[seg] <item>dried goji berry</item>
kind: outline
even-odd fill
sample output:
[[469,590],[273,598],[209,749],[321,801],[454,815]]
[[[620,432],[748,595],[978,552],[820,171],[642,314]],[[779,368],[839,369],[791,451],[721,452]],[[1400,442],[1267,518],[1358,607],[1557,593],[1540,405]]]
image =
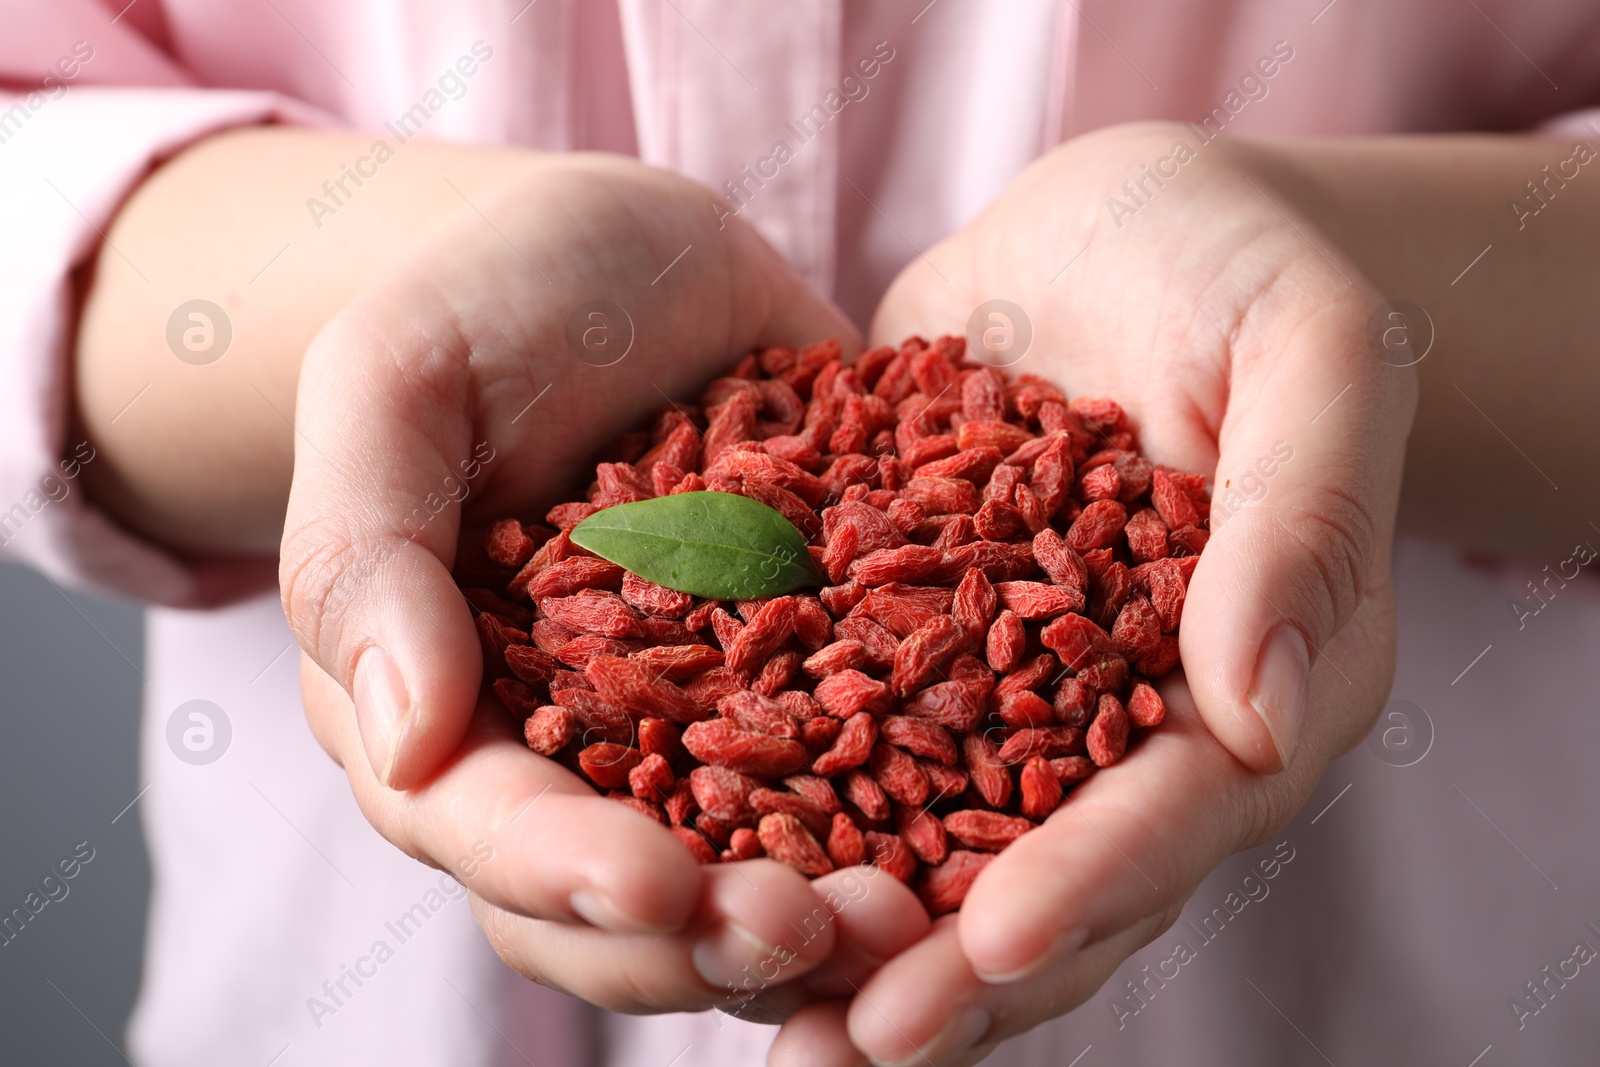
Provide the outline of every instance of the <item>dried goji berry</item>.
[[704,764],[727,768],[751,776],[776,777],[792,773],[806,765],[810,757],[800,742],[741,729],[728,720],[713,719],[692,723],[685,730],[681,741],[689,753]]
[[672,831],[685,846],[698,863],[705,865],[718,862],[719,857],[717,851],[707,839],[695,830],[685,826],[676,824],[671,827]]
[[900,835],[867,831],[864,836],[868,860],[885,872],[903,882],[909,882],[917,870],[918,860]]
[[747,828],[738,828],[733,830],[729,837],[729,843],[721,858],[726,862],[737,862],[758,858],[764,854],[764,848],[757,833]]
[[845,777],[844,788],[844,798],[856,807],[866,819],[872,822],[880,822],[888,818],[891,810],[888,796],[877,782],[869,774],[862,770],[853,770]]
[[872,716],[866,712],[858,712],[845,721],[832,747],[812,762],[812,773],[824,777],[831,777],[866,763],[878,734],[878,727]]
[[524,724],[524,737],[530,748],[541,755],[553,756],[573,740],[577,731],[577,724],[572,712],[558,706],[547,706],[537,710]]
[[917,581],[933,571],[942,562],[942,552],[936,548],[918,545],[907,545],[896,548],[884,548],[856,557],[847,569],[851,578],[868,587],[880,586],[893,582],[910,582]]
[[945,665],[966,647],[969,639],[965,630],[951,615],[938,615],[929,620],[906,638],[895,652],[890,686],[898,695],[907,696],[931,681]]
[[1112,693],[1102,693],[1099,698],[1095,718],[1090,727],[1086,739],[1089,756],[1098,767],[1106,767],[1116,762],[1124,754],[1129,732],[1129,720],[1121,701]]
[[1092,717],[1098,694],[1080,679],[1075,677],[1062,680],[1054,695],[1053,706],[1057,721],[1066,726],[1081,729],[1087,727]]
[[959,797],[967,788],[970,782],[970,776],[959,767],[945,765],[924,760],[919,760],[919,764],[929,779],[930,794],[928,802],[929,806],[943,799]]
[[994,854],[963,849],[951,852],[946,861],[938,866],[926,869],[918,890],[919,897],[931,917],[936,917],[958,910],[979,873],[995,858]]
[[845,868],[862,864],[866,857],[866,845],[864,835],[849,816],[841,812],[833,815],[826,845],[828,855],[835,868]]
[[1080,611],[1085,603],[1083,593],[1073,587],[1026,581],[997,582],[995,588],[1001,606],[1014,612],[1023,619],[1033,621],[1050,619],[1068,612]]
[[1029,819],[1006,815],[996,811],[966,810],[950,813],[942,820],[949,835],[970,848],[988,851],[998,851],[1035,827]]
[[1013,784],[1009,769],[999,758],[993,744],[983,735],[970,734],[962,738],[964,762],[974,788],[987,804],[996,809],[1004,808],[1010,800]]
[[782,813],[793,815],[801,821],[813,835],[824,839],[828,833],[831,822],[830,815],[817,805],[798,794],[764,788],[753,791],[750,797],[751,808],[763,815]]
[[1097,500],[1087,505],[1068,529],[1065,540],[1070,547],[1080,553],[1113,545],[1124,528],[1127,516],[1125,506],[1117,500]]
[[927,776],[910,755],[891,744],[879,741],[873,748],[869,762],[869,773],[890,798],[903,804],[917,806],[926,802],[929,788]]
[[1080,729],[1061,726],[1033,727],[1017,729],[1005,742],[998,754],[1000,761],[1008,765],[1014,765],[1038,757],[1048,759],[1083,753],[1085,742],[1084,732]]
[[642,756],[638,751],[625,745],[608,742],[598,742],[583,749],[579,754],[579,763],[584,773],[599,786],[610,789],[626,789],[629,784],[628,773],[641,762]]
[[615,593],[589,588],[568,596],[548,597],[538,600],[539,608],[546,616],[582,633],[590,633],[611,638],[637,637],[641,635],[638,614]]
[[959,759],[956,744],[948,732],[937,724],[926,719],[903,715],[890,715],[880,722],[880,738],[917,756],[952,766]]
[[885,684],[855,669],[845,669],[832,673],[818,682],[814,691],[815,698],[825,711],[841,719],[848,719],[860,712],[879,709],[885,706],[890,691]]
[[929,720],[957,733],[964,733],[975,728],[983,715],[982,696],[977,694],[969,683],[954,679],[926,687],[902,705],[902,710],[905,714]]
[[657,754],[644,755],[639,764],[628,772],[628,781],[631,792],[638,798],[655,802],[663,802],[670,796],[675,784],[675,777],[665,758]]
[[1029,760],[1020,773],[1019,783],[1020,811],[1025,817],[1036,820],[1043,820],[1061,803],[1063,792],[1061,782],[1049,763],[1044,758],[1036,756]]
[[815,678],[825,678],[837,672],[859,668],[866,662],[865,647],[857,640],[838,640],[822,648],[803,661],[802,667],[805,672]]
[[826,853],[815,838],[795,816],[783,813],[763,815],[758,825],[759,840],[767,855],[794,868],[807,876],[816,877],[831,872],[834,868]]
[[794,633],[795,597],[776,597],[761,607],[725,649],[727,666],[736,672],[754,671]]
[[1164,702],[1158,692],[1147,682],[1141,680],[1134,683],[1125,708],[1131,725],[1140,728],[1149,728],[1160,724],[1164,719],[1166,710]]
[[694,768],[689,775],[693,798],[704,814],[728,824],[738,823],[750,813],[749,796],[760,784],[754,780],[729,768],[707,765]]
[[896,824],[899,835],[921,862],[931,865],[943,864],[948,855],[948,842],[944,826],[937,817],[920,808],[906,807],[900,809]]
[[508,518],[497,521],[487,531],[484,541],[485,554],[498,566],[520,568],[531,558],[537,546],[531,537],[527,535],[520,521]]

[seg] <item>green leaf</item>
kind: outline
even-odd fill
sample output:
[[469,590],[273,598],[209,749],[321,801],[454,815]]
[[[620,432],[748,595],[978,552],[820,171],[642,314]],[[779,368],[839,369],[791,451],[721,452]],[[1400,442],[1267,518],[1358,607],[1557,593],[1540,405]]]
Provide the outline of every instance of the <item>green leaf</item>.
[[737,600],[777,595],[807,584],[826,584],[811,559],[804,537],[782,514],[759,502],[731,493],[700,491],[666,496],[605,508],[579,523],[570,532],[571,541],[647,580],[678,591],[712,599]]

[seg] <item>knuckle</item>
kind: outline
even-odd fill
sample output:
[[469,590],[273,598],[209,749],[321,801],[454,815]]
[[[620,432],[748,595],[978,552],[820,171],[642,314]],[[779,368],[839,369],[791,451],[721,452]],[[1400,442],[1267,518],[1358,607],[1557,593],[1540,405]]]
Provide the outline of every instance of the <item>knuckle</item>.
[[1276,834],[1291,821],[1303,802],[1303,797],[1295,797],[1288,775],[1279,775],[1272,779],[1249,783],[1240,790],[1236,811],[1238,840],[1235,848],[1242,850],[1260,845]]
[[330,634],[336,635],[364,579],[370,579],[378,564],[373,557],[362,554],[351,531],[342,521],[327,519],[304,525],[286,535],[280,551],[279,579],[283,607],[291,628],[302,645],[332,672],[335,649],[325,643]]
[[1322,488],[1308,505],[1297,506],[1292,512],[1279,512],[1280,545],[1299,561],[1294,582],[1312,603],[1326,604],[1328,617],[1320,620],[1329,634],[1349,619],[1365,595],[1375,553],[1377,523],[1366,504],[1343,489]]

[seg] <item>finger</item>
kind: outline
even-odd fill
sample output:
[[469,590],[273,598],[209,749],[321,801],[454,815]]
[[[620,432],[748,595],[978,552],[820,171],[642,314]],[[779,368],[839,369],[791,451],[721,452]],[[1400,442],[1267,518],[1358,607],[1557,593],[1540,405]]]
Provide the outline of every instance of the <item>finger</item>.
[[930,926],[926,911],[908,886],[874,866],[862,866],[839,870],[814,880],[810,886],[836,920],[836,947],[829,959],[804,979],[804,986],[811,992],[823,997],[840,997],[849,995],[886,961],[925,936]]
[[1056,961],[1027,982],[1001,987],[986,984],[974,973],[962,953],[953,918],[940,921],[928,937],[884,966],[861,990],[848,1009],[847,1022],[850,1041],[875,1064],[962,1067],[982,1061],[1001,1042],[1080,1005],[1093,995],[1127,958],[1171,924],[1168,916],[1151,916],[1114,937]]
[[653,820],[602,796],[565,768],[532,752],[515,735],[505,714],[486,700],[480,706],[459,749],[426,786],[406,794],[382,787],[362,753],[347,694],[308,658],[302,658],[302,685],[313,732],[346,770],[358,806],[379,833],[407,853],[447,871],[493,904],[522,915],[632,932],[660,932],[681,929],[693,913],[701,894],[701,869],[678,839]]
[[867,1058],[851,1043],[847,1029],[848,999],[836,999],[815,1002],[799,1010],[780,1029],[768,1053],[766,1067],[867,1067]]
[[818,908],[816,897],[802,876],[785,865],[764,859],[706,868],[703,895],[690,927],[680,934],[666,936],[628,935],[517,916],[475,898],[474,911],[495,949],[510,966],[534,980],[560,988],[609,1010],[625,1012],[698,1011],[716,1007],[745,1018],[749,1004],[816,967],[834,950],[834,924],[807,912]]
[[[1348,263],[1340,269],[1305,247],[1304,239],[1286,228],[1274,239],[1301,244],[1295,259],[1251,300],[1232,338],[1231,377],[1210,514],[1211,535],[1188,590],[1183,618],[1204,623],[1181,629],[1181,652],[1202,716],[1225,747],[1260,773],[1275,773],[1290,764],[1304,728],[1311,668],[1362,601],[1375,574],[1382,573],[1400,485],[1404,445],[1417,395],[1414,373],[1383,364],[1367,349],[1363,328],[1377,299]],[[1334,662],[1347,681],[1365,666]]]
[[[416,382],[406,382],[406,370],[372,356],[386,341],[379,329],[347,317],[316,340],[302,372],[295,422],[301,433],[281,550],[280,576],[285,612],[303,648],[354,697],[355,713],[368,762],[379,781],[399,787],[411,786],[460,740],[475,700],[482,659],[470,613],[450,574],[460,505],[446,494],[461,483],[460,463],[474,463],[470,424],[460,416],[472,403],[472,386],[466,358],[441,358]],[[442,315],[431,294],[418,293],[420,319]],[[416,341],[465,353],[465,340],[433,337]],[[350,354],[345,360],[315,358],[318,346],[334,345]],[[428,364],[408,351],[395,362]]]

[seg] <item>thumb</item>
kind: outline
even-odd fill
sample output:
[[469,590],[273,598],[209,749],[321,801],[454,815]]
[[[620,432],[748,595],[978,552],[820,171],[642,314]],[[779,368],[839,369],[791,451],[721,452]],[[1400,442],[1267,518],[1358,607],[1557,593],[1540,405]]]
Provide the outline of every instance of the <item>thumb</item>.
[[[1359,285],[1303,318],[1259,308],[1261,320],[1294,323],[1270,336],[1239,336],[1231,360],[1233,371],[1212,495],[1211,536],[1197,566],[1184,608],[1180,645],[1187,678],[1209,730],[1243,763],[1262,774],[1286,769],[1298,745],[1307,712],[1311,670],[1369,590],[1379,584],[1394,524],[1407,434],[1416,402],[1415,372],[1386,365],[1366,349],[1363,331],[1368,293]],[[1330,661],[1332,685],[1348,685],[1372,665]]]
[[355,319],[341,315],[313,343],[305,360],[297,398],[295,471],[280,552],[280,584],[286,615],[304,650],[352,695],[361,738],[375,776],[393,789],[418,785],[461,740],[478,694],[482,656],[471,614],[450,573],[459,529],[460,500],[492,452],[472,442],[470,421],[460,416],[470,405],[465,358],[407,362],[430,380],[398,388],[386,378],[386,360],[369,358],[381,339]]

